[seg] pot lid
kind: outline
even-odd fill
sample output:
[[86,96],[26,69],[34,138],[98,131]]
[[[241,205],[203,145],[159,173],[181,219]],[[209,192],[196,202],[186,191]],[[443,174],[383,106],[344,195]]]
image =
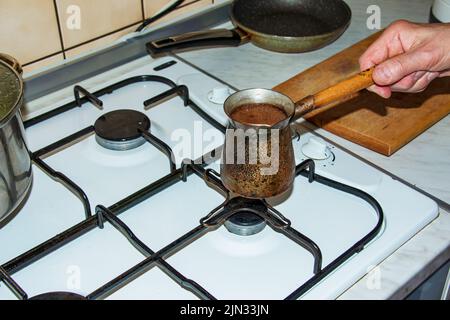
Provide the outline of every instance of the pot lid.
[[0,59],[0,126],[7,122],[10,118],[16,111],[20,104],[19,103],[22,97],[23,89],[23,85],[22,80],[17,72],[11,67],[6,63]]

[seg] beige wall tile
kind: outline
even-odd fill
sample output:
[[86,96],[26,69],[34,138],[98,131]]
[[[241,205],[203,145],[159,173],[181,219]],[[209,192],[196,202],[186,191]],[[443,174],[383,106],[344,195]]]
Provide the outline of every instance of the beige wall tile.
[[[56,54],[62,50],[59,35],[57,19],[53,0],[0,0],[0,51],[11,54],[19,60],[23,65],[50,55],[53,56],[24,67],[27,73],[62,60],[64,55]],[[142,17],[141,0],[56,0],[58,14],[61,25],[64,45],[66,49],[96,38],[140,21]],[[139,23],[133,26],[67,51],[67,57],[71,57],[103,47],[113,42],[124,35],[135,30]],[[191,11],[195,11],[212,4],[214,0],[189,0],[179,9],[162,19],[158,23],[166,22],[183,16],[187,16]],[[152,16],[169,4],[172,0],[143,0],[146,18]],[[68,6],[78,6],[81,11],[81,29],[70,30],[66,23],[71,14],[67,12]]]
[[33,63],[23,67],[25,77],[28,73],[32,72],[37,71],[42,68],[47,67],[58,62],[60,62],[64,60],[63,54],[61,53],[43,60]]
[[171,0],[144,0],[144,6],[145,18],[148,18],[153,16],[170,3],[173,1]]
[[[179,17],[187,15],[190,11],[194,11],[208,6],[212,4],[212,0],[201,0],[199,1],[190,1],[183,4],[181,8],[177,9],[173,12],[166,16],[155,22],[152,26],[175,19]],[[145,14],[146,18],[151,17],[161,9],[169,1],[157,0],[144,0],[144,4]],[[155,5],[159,2],[159,6]]]
[[140,23],[137,24],[123,30],[107,36],[103,37],[99,39],[72,49],[66,51],[66,57],[71,58],[75,56],[99,49],[108,45],[112,43],[128,33],[134,32]]
[[61,51],[61,48],[54,5],[52,0],[0,0],[0,51],[7,53],[17,58],[23,64],[33,61],[45,56]]
[[[142,18],[141,0],[57,0],[58,12],[62,28],[63,39],[65,48],[69,48],[76,45],[103,35],[140,21]],[[79,6],[81,15],[81,29],[68,28],[66,21],[72,16],[67,11],[70,6]]]

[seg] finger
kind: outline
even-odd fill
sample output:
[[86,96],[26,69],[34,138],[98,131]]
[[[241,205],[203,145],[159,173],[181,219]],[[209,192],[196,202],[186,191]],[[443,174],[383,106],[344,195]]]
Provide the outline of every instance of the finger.
[[360,68],[361,70],[365,70],[370,68],[378,64],[388,58],[388,51],[386,46],[382,43],[377,43],[377,41],[382,41],[379,39],[369,47],[363,54],[359,59]]
[[382,87],[374,85],[374,86],[369,87],[368,90],[375,93],[380,96],[384,98],[388,98],[390,97],[392,93],[390,88],[388,87]]
[[434,79],[436,79],[441,74],[438,72],[426,72],[421,78],[417,80],[413,87],[410,88],[407,92],[415,93],[424,91]]
[[361,70],[365,70],[381,63],[389,58],[400,54],[404,52],[404,46],[400,40],[399,33],[405,30],[411,23],[404,21],[400,20],[390,25],[369,47],[362,55],[359,60]]
[[419,71],[411,74],[405,77],[396,83],[391,86],[391,90],[393,91],[400,92],[406,92],[414,86],[418,80],[424,76],[427,72],[425,71]]
[[441,71],[440,77],[445,77],[450,76],[450,68],[449,70],[444,70],[442,73]]
[[376,91],[376,87],[378,86],[375,85],[373,85],[367,88],[368,91],[373,92],[375,93]]
[[408,75],[418,71],[428,70],[431,64],[430,57],[426,51],[416,50],[415,51],[409,52],[399,55],[384,62],[375,68],[373,75],[373,78],[376,84],[382,86],[392,85]]
[[359,59],[361,70],[365,70],[370,68],[376,65],[389,58],[389,52],[388,48],[387,43],[389,43],[390,32],[386,30],[380,36],[377,40],[375,40],[361,56]]

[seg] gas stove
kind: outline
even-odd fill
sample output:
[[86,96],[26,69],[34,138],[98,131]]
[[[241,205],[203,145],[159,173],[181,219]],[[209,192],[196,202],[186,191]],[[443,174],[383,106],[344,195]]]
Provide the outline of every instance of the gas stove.
[[101,87],[87,89],[75,85],[73,101],[52,105],[47,112],[31,117],[25,124],[29,147],[32,152],[34,181],[29,198],[14,218],[0,230],[0,242],[5,244],[0,252],[0,299],[334,299],[439,215],[436,203],[327,142],[299,124],[294,142],[297,175],[291,192],[276,199],[253,200],[231,195],[222,184],[219,173],[220,150],[227,120],[222,108],[223,99],[234,90],[172,56],[154,61],[143,57],[141,65],[115,79],[107,79]]

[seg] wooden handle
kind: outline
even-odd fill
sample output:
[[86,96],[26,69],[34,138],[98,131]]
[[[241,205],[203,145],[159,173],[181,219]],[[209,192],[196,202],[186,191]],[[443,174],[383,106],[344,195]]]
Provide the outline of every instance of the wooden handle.
[[354,95],[357,92],[367,88],[374,84],[372,76],[373,75],[374,67],[363,71],[358,74],[347,79],[342,81],[335,85],[317,93],[314,96],[314,102],[315,108],[317,108],[331,104],[329,103],[338,104],[342,100],[347,100],[347,97]]
[[307,113],[324,106],[332,105],[335,106],[347,101],[355,96],[360,91],[369,87],[374,84],[372,76],[373,75],[374,67],[363,71],[332,86],[313,95],[308,96],[296,103],[296,108],[293,120],[295,120],[301,117]]

